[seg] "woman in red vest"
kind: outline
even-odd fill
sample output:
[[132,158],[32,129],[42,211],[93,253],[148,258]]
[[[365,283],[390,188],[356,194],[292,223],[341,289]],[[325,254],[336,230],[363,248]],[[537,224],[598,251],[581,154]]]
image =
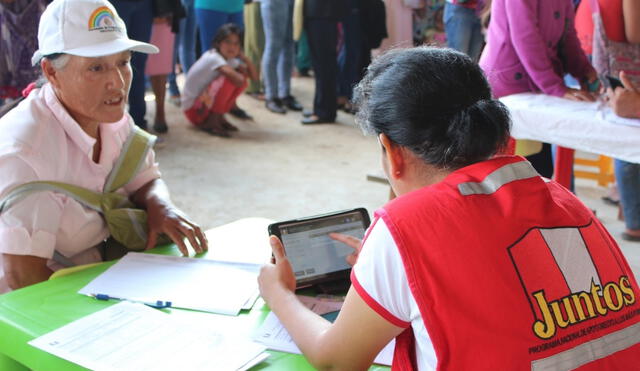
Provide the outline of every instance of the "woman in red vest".
[[393,51],[376,59],[356,90],[359,123],[379,139],[384,170],[397,197],[377,211],[351,274],[352,285],[337,320],[332,324],[311,312],[294,296],[295,278],[279,239],[270,237],[276,263],[264,266],[259,277],[261,295],[279,318],[309,361],[319,369],[359,370],[368,368],[379,351],[395,337],[394,370],[537,370],[541,369],[620,370],[640,364],[640,289],[622,253],[602,225],[574,195],[556,183],[540,177],[526,160],[518,156],[494,156],[509,138],[509,117],[504,105],[491,98],[491,91],[479,67],[463,54],[452,50],[423,47]]

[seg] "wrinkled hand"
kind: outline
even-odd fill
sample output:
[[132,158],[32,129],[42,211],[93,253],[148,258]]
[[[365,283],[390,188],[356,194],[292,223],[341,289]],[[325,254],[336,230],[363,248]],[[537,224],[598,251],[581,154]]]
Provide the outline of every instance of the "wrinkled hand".
[[567,88],[567,90],[564,95],[563,97],[570,100],[577,101],[583,101],[592,102],[596,100],[595,96],[589,92],[587,91],[570,88]]
[[624,87],[624,88],[619,87],[614,90],[610,88],[607,89],[607,95],[609,100],[609,104],[613,110],[615,114],[621,117],[632,118],[640,118],[640,92],[628,78],[624,72],[620,72],[620,79]]
[[355,237],[343,234],[337,233],[330,233],[329,236],[332,239],[341,242],[354,249],[354,252],[346,257],[345,259],[351,266],[355,265],[359,255],[361,248],[362,241]]
[[296,285],[296,279],[290,262],[284,252],[284,248],[280,240],[275,236],[270,236],[270,242],[273,254],[272,263],[264,265],[261,269],[258,279],[260,294],[268,305],[276,298],[279,292],[294,292]]
[[208,250],[208,241],[199,226],[192,222],[177,208],[170,206],[155,205],[147,208],[148,218],[148,228],[149,226],[147,249],[154,248],[157,242],[158,235],[164,233],[176,244],[183,256],[189,256],[188,249],[184,241],[185,236],[197,254]]

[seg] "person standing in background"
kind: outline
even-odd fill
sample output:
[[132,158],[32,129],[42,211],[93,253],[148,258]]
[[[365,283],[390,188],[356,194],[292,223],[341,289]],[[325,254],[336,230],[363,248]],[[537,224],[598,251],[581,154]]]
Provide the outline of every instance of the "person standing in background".
[[315,92],[313,108],[313,112],[302,119],[302,124],[334,123],[337,113],[337,77],[338,73],[337,58],[337,49],[338,34],[337,25],[345,16],[347,12],[347,4],[342,0],[305,0],[304,5],[304,26],[307,34],[315,80]]
[[296,51],[295,62],[296,68],[298,72],[298,76],[303,77],[310,77],[311,63],[310,53],[308,43],[306,32],[303,30],[299,38],[296,42]]
[[154,19],[152,29],[151,43],[159,48],[160,52],[149,57],[146,64],[146,74],[150,80],[155,97],[155,115],[153,129],[157,134],[165,134],[168,130],[165,114],[165,97],[166,93],[167,77],[174,69],[174,54],[175,34],[178,30],[180,19],[184,17],[185,13],[183,8],[179,0],[154,0]]
[[351,102],[354,87],[363,77],[367,67],[371,61],[371,50],[379,47],[382,41],[387,35],[385,20],[385,7],[382,0],[347,0],[348,12],[342,23],[344,41],[338,55],[338,108],[350,114],[355,112]]
[[[574,27],[574,8],[571,0],[492,0],[491,19],[487,33],[487,42],[479,62],[486,75],[494,94],[497,98],[513,94],[527,92],[538,92],[577,101],[594,101],[593,97],[587,88],[587,83],[595,81],[597,77],[596,73],[581,48]],[[554,174],[550,144],[544,144],[541,152],[527,158],[542,176],[549,178]],[[567,72],[583,83],[582,89],[568,88],[562,79]]]
[[[265,39],[261,11],[261,5],[260,0],[247,0],[244,6],[244,23],[245,27],[244,40],[244,54],[252,63],[255,67],[259,75],[261,74],[260,67],[265,45]],[[255,81],[251,79],[245,92],[251,96],[259,100],[264,99],[262,95],[263,89],[262,83],[260,77]]]
[[[625,88],[608,89],[610,104],[618,116],[629,118],[640,118],[640,94],[637,89],[640,85],[640,3],[636,0],[585,0],[580,4],[576,16],[576,30],[586,52],[593,55],[593,64],[600,76],[619,77]],[[616,182],[620,197],[620,205],[626,228],[621,237],[626,241],[640,242],[640,164],[632,163],[616,158],[614,164]],[[594,25],[594,14],[597,21]]]
[[272,112],[282,114],[286,113],[287,109],[294,111],[301,111],[302,107],[290,93],[291,77],[294,61],[293,16],[294,0],[261,0],[261,7],[262,20],[264,28],[265,48],[262,60],[262,72],[265,89],[266,108]]
[[176,82],[175,65],[179,62],[182,72],[186,75],[188,71],[197,59],[196,52],[196,47],[197,27],[195,17],[194,0],[180,0],[185,12],[185,17],[180,20],[177,34],[175,39],[174,48],[174,56],[173,69],[168,78],[169,82],[170,101],[178,106],[180,105],[180,92]]
[[[110,0],[120,17],[124,20],[129,38],[145,42],[150,42],[153,19],[153,0]],[[145,130],[147,130],[145,93],[145,69],[147,58],[147,54],[141,53],[134,53],[131,60],[131,64],[133,72],[131,87],[128,95],[129,112],[137,126]]]
[[43,0],[0,0],[0,27],[2,27],[2,34],[0,38],[0,106],[5,101],[20,98],[22,89],[35,80],[39,77],[39,70],[31,65],[31,56],[37,48],[38,21],[45,7]]
[[484,38],[479,14],[484,7],[484,0],[446,0],[444,11],[443,18],[447,40],[447,46],[462,52],[468,55],[474,60],[478,60],[484,42]]
[[385,5],[386,27],[389,36],[383,40],[378,51],[374,53],[381,53],[388,50],[400,47],[405,48],[413,46],[413,16],[412,18],[413,9],[405,4],[405,0],[384,0]]

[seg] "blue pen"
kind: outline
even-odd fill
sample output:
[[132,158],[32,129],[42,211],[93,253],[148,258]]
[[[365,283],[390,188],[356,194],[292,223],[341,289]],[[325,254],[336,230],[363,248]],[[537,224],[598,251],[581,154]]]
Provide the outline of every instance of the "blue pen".
[[[140,302],[141,303],[150,307],[158,309],[169,308],[173,305],[171,301],[161,301],[159,300],[154,303]],[[115,300],[123,300],[123,299],[110,296],[107,294],[92,294],[93,298],[94,297],[98,300],[107,301],[112,299]]]

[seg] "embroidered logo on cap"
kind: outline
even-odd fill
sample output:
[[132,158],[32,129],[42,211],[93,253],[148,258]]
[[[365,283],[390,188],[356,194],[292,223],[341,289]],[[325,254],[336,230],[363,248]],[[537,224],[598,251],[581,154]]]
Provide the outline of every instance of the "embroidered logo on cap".
[[88,27],[89,31],[97,30],[102,32],[117,31],[121,31],[119,26],[117,26],[113,12],[106,6],[102,6],[93,11],[93,12],[89,18]]

